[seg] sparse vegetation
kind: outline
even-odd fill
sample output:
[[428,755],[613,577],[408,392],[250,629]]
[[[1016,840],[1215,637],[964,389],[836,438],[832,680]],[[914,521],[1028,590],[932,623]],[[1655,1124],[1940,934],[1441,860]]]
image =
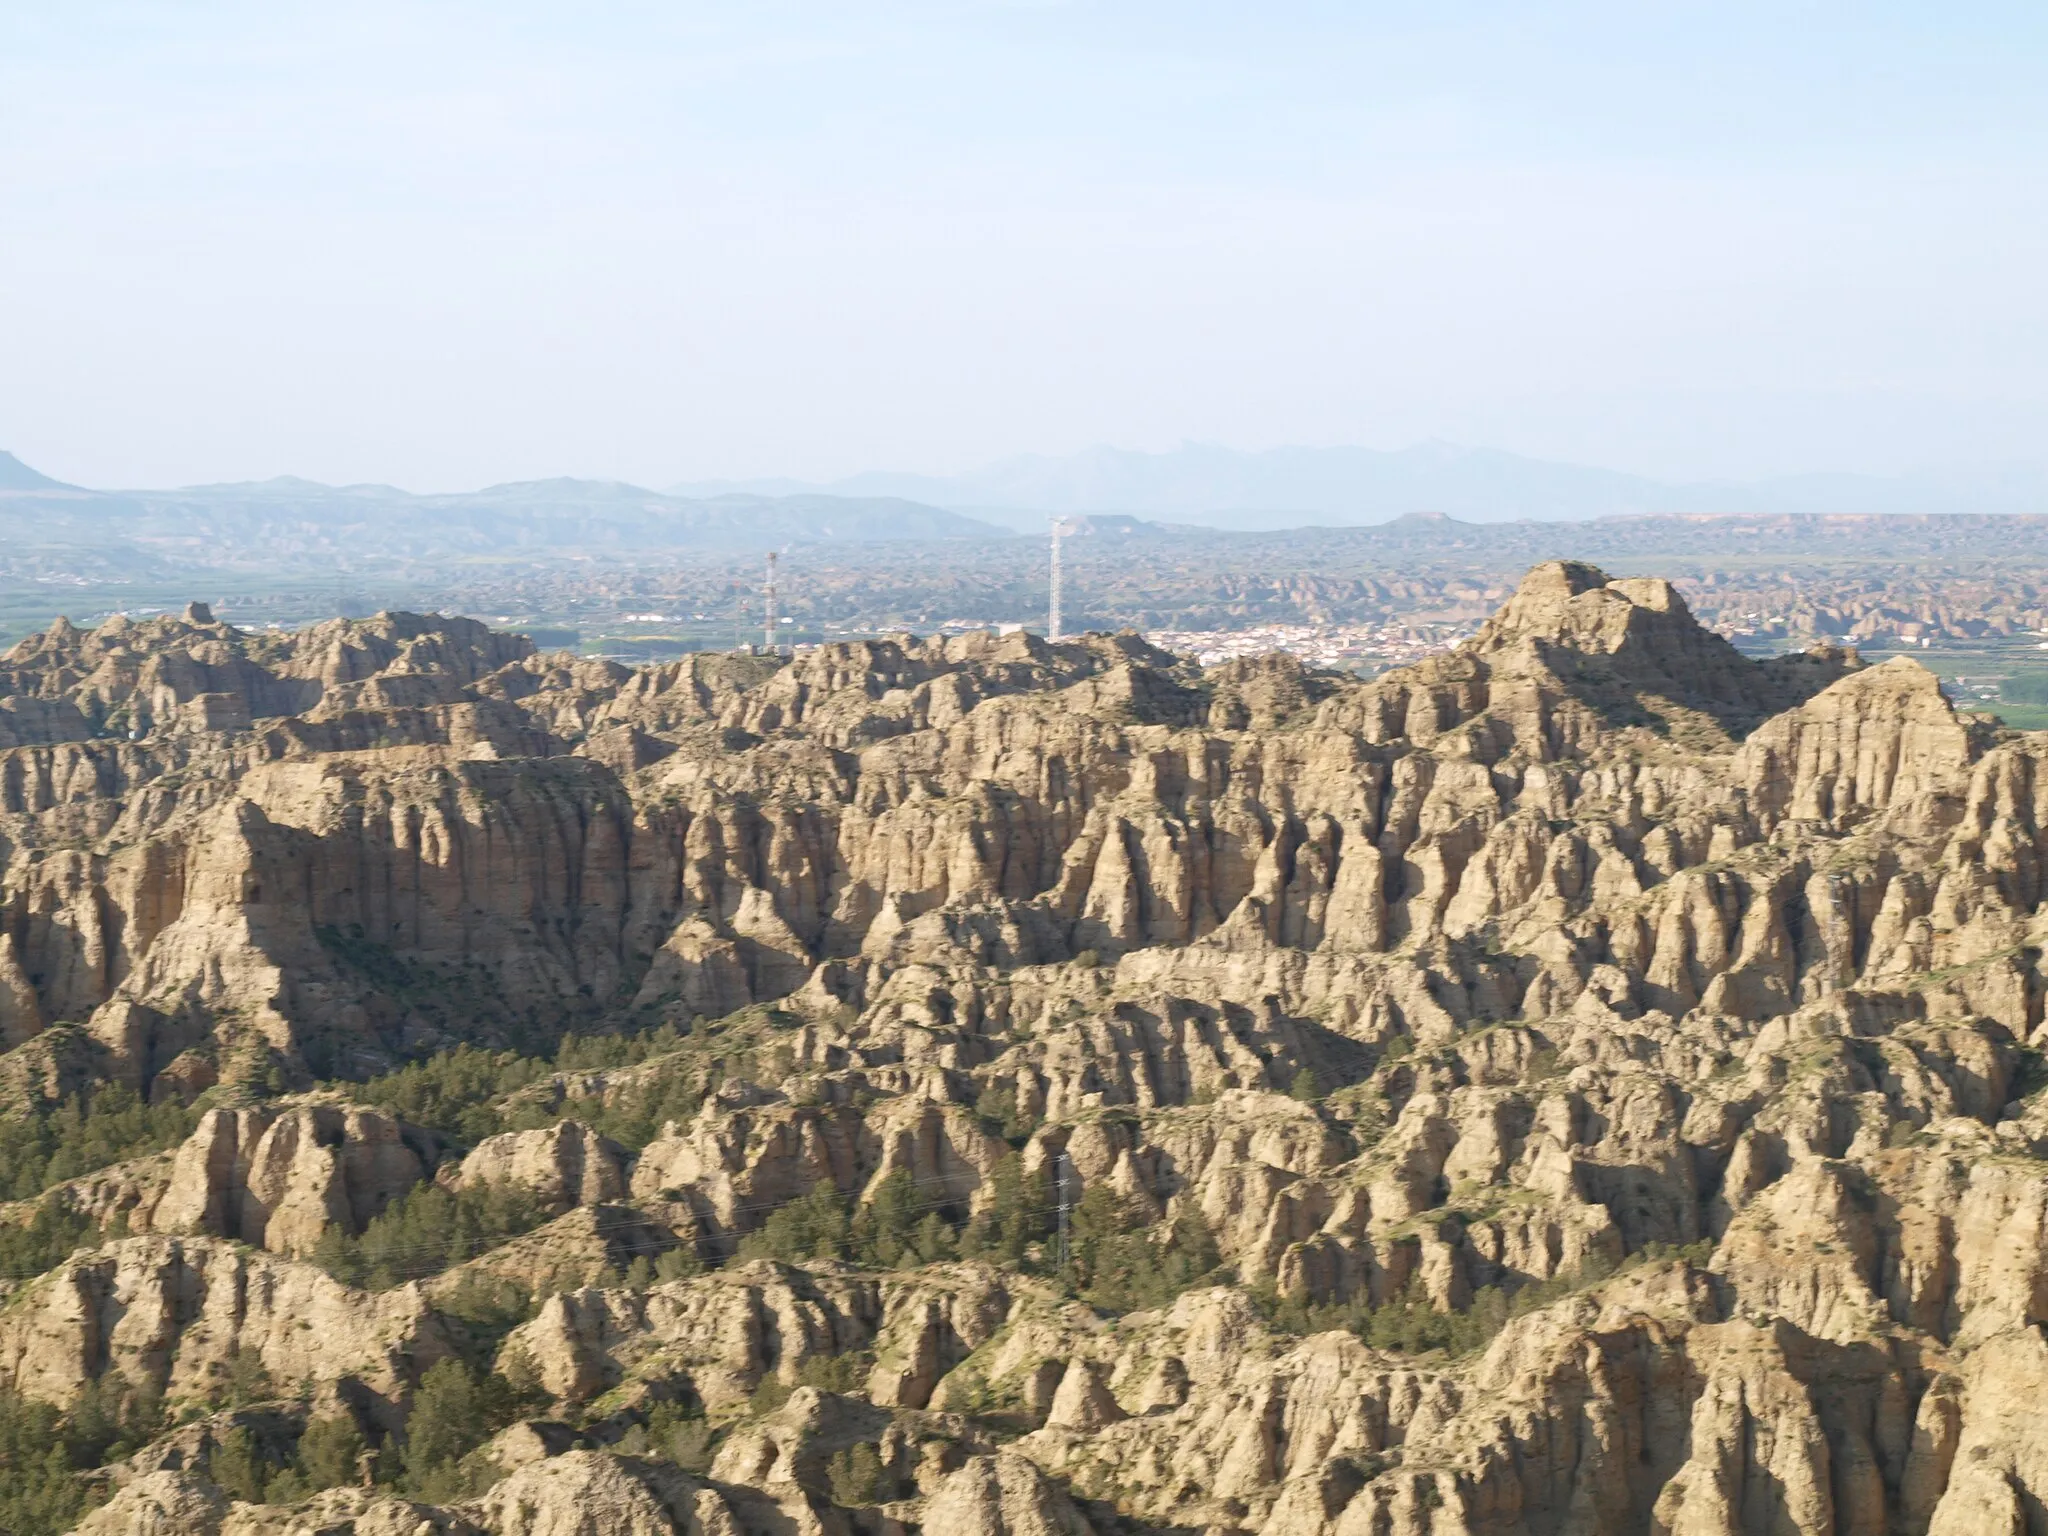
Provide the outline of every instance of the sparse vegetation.
[[[465,1044],[354,1087],[356,1098],[469,1145],[504,1130],[540,1127],[570,1117],[633,1149],[645,1146],[668,1120],[687,1122],[701,1105],[703,1094],[697,1078],[708,1070],[701,1060],[679,1060],[673,1072],[660,1072],[627,1084],[606,1098],[517,1099],[520,1092],[556,1074],[609,1071],[635,1066],[676,1051],[686,1038],[668,1024],[634,1034],[566,1035],[551,1056],[487,1050]],[[721,1070],[712,1066],[708,1073],[715,1082]]]
[[471,1144],[506,1128],[502,1112],[493,1102],[553,1071],[550,1061],[510,1051],[488,1051],[463,1042],[450,1050],[359,1085],[355,1097],[407,1121]]
[[[352,1415],[342,1413],[309,1420],[297,1444],[294,1469],[285,1475],[294,1477],[294,1490],[307,1493],[356,1481],[362,1458],[369,1446]],[[285,1492],[273,1486],[274,1497]]]
[[263,1502],[275,1469],[258,1451],[254,1437],[245,1425],[236,1425],[229,1430],[214,1447],[207,1461],[208,1474],[212,1481],[235,1498],[254,1503]]
[[177,1101],[148,1105],[123,1083],[106,1083],[47,1107],[35,1107],[0,1119],[0,1200],[32,1199],[52,1186],[115,1163],[174,1147],[191,1132],[198,1112]]
[[676,1401],[659,1401],[648,1410],[644,1422],[630,1427],[615,1446],[623,1454],[642,1455],[673,1463],[685,1471],[700,1476],[709,1470],[720,1433],[697,1412]]
[[573,1101],[561,1105],[562,1118],[573,1118],[626,1147],[637,1151],[655,1139],[669,1121],[685,1126],[694,1119],[705,1097],[698,1080],[702,1074],[717,1080],[717,1069],[689,1059],[680,1059],[671,1070],[657,1071],[627,1084],[601,1102]]
[[524,1285],[501,1277],[465,1273],[454,1286],[439,1293],[433,1305],[464,1357],[474,1368],[487,1364],[495,1355],[502,1341],[513,1329],[532,1318],[538,1310],[538,1300]]
[[457,1358],[438,1361],[424,1373],[406,1424],[402,1483],[408,1494],[431,1501],[452,1502],[478,1490],[476,1478],[461,1460],[530,1406],[530,1396],[501,1374],[481,1375]]
[[844,1259],[883,1269],[936,1261],[955,1255],[959,1240],[933,1200],[923,1199],[911,1176],[899,1171],[881,1180],[857,1209],[828,1184],[819,1184],[810,1193],[771,1212],[761,1229],[741,1241],[741,1258],[768,1258],[794,1264],[820,1259]]
[[77,1474],[130,1454],[163,1429],[162,1402],[152,1393],[128,1389],[121,1381],[102,1379],[89,1385],[69,1412],[0,1390],[0,1531],[12,1536],[59,1536],[105,1496],[106,1489],[81,1479]]
[[1015,1084],[1004,1082],[992,1085],[981,1092],[975,1104],[976,1117],[990,1133],[1001,1137],[1014,1147],[1021,1146],[1033,1128],[1033,1122],[1021,1112]]
[[1372,1347],[1410,1354],[1440,1350],[1457,1357],[1488,1345],[1507,1323],[1601,1282],[1616,1273],[1663,1261],[1703,1265],[1714,1251],[1710,1239],[1684,1246],[1650,1243],[1619,1266],[1598,1259],[1540,1282],[1526,1283],[1512,1289],[1488,1285],[1477,1292],[1468,1308],[1456,1311],[1440,1310],[1410,1287],[1376,1307],[1363,1294],[1345,1303],[1317,1304],[1299,1296],[1280,1297],[1270,1288],[1254,1288],[1250,1294],[1271,1326],[1283,1332],[1301,1335],[1348,1329]]
[[894,1479],[887,1471],[876,1448],[871,1444],[863,1442],[834,1454],[827,1463],[830,1495],[835,1503],[848,1507],[874,1505],[895,1496]]
[[970,1219],[960,1235],[959,1246],[962,1257],[983,1257],[1022,1268],[1031,1245],[1047,1233],[1054,1209],[1048,1201],[1034,1197],[1025,1185],[1022,1157],[1013,1151],[1003,1156],[991,1172],[991,1197],[983,1210]]
[[98,1237],[97,1225],[56,1197],[41,1200],[29,1221],[19,1225],[0,1225],[0,1279],[19,1280],[41,1275],[64,1261],[73,1252]]
[[1174,1221],[1147,1228],[1142,1214],[1103,1183],[1089,1186],[1072,1214],[1070,1281],[1093,1306],[1116,1312],[1165,1306],[1184,1291],[1214,1278],[1221,1267],[1221,1256],[1211,1230],[1191,1201],[1184,1201]]
[[483,1185],[453,1193],[428,1181],[416,1186],[368,1224],[360,1235],[351,1236],[336,1225],[328,1228],[311,1259],[347,1285],[386,1290],[407,1280],[425,1278],[485,1252],[541,1224],[546,1214],[529,1192],[517,1188]]

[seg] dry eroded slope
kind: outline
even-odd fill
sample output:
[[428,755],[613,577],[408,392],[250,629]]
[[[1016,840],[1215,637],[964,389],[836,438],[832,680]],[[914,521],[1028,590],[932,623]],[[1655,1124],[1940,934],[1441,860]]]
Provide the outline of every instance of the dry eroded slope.
[[[470,623],[398,616],[258,639],[206,619],[50,631],[0,660],[0,1114],[109,1082],[198,1115],[182,1146],[71,1177],[12,1216],[78,1223],[80,1251],[15,1288],[0,1316],[0,1389],[76,1413],[142,1392],[199,1415],[111,1468],[91,1529],[191,1531],[785,1532],[1203,1530],[1319,1536],[2030,1530],[2048,1499],[2048,1160],[2037,1034],[2047,740],[1964,725],[1922,669],[1828,652],[1755,665],[1698,628],[1668,585],[1549,565],[1463,651],[1363,686],[1270,660],[1200,673],[1128,637],[874,642],[770,660],[711,657],[640,671],[545,656]],[[429,1278],[347,1271],[348,1244],[427,1190],[524,1192],[547,1223]],[[642,1043],[502,1072],[439,1119],[361,1081],[469,1042],[533,1054],[573,1029]],[[383,1480],[290,1509],[251,1501],[244,1452],[307,1494],[312,1441],[346,1416]],[[444,1358],[499,1370],[459,1463],[428,1475],[423,1382]],[[531,1298],[482,1327],[473,1297],[492,1282]]]

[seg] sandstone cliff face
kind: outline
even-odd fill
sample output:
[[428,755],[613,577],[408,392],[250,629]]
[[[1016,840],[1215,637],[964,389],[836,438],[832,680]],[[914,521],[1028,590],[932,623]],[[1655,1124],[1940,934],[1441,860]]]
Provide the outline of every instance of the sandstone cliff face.
[[550,1128],[506,1133],[486,1139],[466,1156],[448,1182],[457,1189],[479,1185],[510,1185],[529,1191],[554,1213],[621,1200],[626,1192],[627,1154],[623,1148],[572,1120],[565,1120]]
[[1093,1536],[1093,1528],[1045,1473],[1025,1456],[1000,1453],[973,1459],[944,1483],[926,1507],[922,1529],[934,1536],[976,1536],[980,1533],[1001,1532],[1009,1536]]
[[354,1234],[424,1177],[433,1156],[432,1138],[402,1126],[385,1115],[347,1104],[316,1103],[290,1107],[208,1111],[173,1161],[168,1185],[154,1204],[138,1212],[138,1225],[164,1233],[212,1233],[285,1254],[310,1253],[330,1226]]
[[737,1536],[741,1528],[725,1501],[712,1489],[659,1464],[639,1464],[581,1450],[524,1467],[489,1492],[474,1512],[482,1528],[498,1536],[685,1536]]
[[274,1259],[216,1239],[130,1238],[75,1257],[12,1298],[0,1321],[0,1386],[35,1401],[69,1404],[111,1372],[125,1384],[175,1398],[201,1399],[214,1381],[245,1356],[278,1383],[306,1381],[392,1423],[418,1374],[452,1352],[443,1327],[416,1286],[373,1295],[350,1290],[309,1265]]
[[[351,1413],[396,1455],[425,1370],[477,1342],[473,1292],[508,1278],[541,1293],[493,1347],[564,1421],[471,1498],[331,1490],[296,1514],[226,1498],[196,1468],[139,1471],[95,1518],[184,1530],[407,1528],[535,1533],[1208,1530],[1302,1536],[2023,1530],[2048,1500],[2048,1450],[2031,1408],[2048,1384],[2048,1101],[2042,1094],[2048,743],[1958,719],[1924,669],[1829,651],[1753,664],[1696,625],[1668,583],[1542,566],[1469,647],[1368,684],[1306,673],[1279,658],[1202,673],[1131,638],[880,640],[772,659],[710,656],[640,671],[549,657],[472,624],[404,617],[250,637],[201,616],[38,636],[0,662],[0,1081],[20,1104],[110,1077],[157,1097],[219,1100],[175,1153],[62,1182],[50,1197],[84,1220],[133,1231],[24,1284],[0,1313],[0,1389],[63,1405],[110,1376],[193,1402],[243,1355]],[[497,1101],[521,1128],[458,1143],[326,1088],[464,1042],[524,1048],[574,1029],[668,1027],[668,1053],[631,1067],[559,1071]],[[556,1220],[424,1286],[353,1292],[305,1260],[427,1182],[527,1189]],[[1124,1302],[1058,1262],[1062,1209],[1078,1242],[1149,1233]],[[866,1267],[787,1225],[798,1208],[898,1226]],[[683,1466],[658,1440],[679,1412],[708,1436]],[[673,1105],[628,1137],[627,1110]]]

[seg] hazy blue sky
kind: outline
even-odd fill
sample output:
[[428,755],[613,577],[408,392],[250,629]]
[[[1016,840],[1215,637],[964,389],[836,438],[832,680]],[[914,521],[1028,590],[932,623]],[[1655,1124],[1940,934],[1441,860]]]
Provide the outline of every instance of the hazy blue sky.
[[1432,436],[1685,478],[2048,457],[2048,6],[2011,4],[1303,3],[666,4],[110,3],[0,0],[0,444],[56,475],[105,486],[296,474],[439,490],[563,472],[636,479],[957,469],[1016,452],[1206,442],[1401,445]]

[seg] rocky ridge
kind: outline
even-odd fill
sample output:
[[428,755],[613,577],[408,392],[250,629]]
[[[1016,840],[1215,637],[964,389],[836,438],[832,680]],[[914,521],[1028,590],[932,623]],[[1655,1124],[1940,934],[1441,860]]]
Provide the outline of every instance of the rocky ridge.
[[[0,1319],[0,1391],[71,1414],[136,1393],[203,1416],[108,1466],[85,1529],[573,1532],[1261,1530],[1279,1536],[2025,1530],[2048,1493],[2048,1452],[2027,1406],[2048,1384],[2048,1107],[2040,1058],[2046,739],[1961,722],[1923,668],[1830,650],[1753,664],[1698,626],[1669,584],[1544,565],[1467,647],[1363,685],[1266,658],[1202,672],[1131,637],[900,639],[631,670],[551,656],[467,622],[398,615],[258,638],[206,616],[47,632],[0,659],[0,1085],[17,1117],[100,1082],[200,1112],[182,1146],[65,1178],[5,1215],[82,1223],[79,1248],[14,1286]],[[529,1221],[411,1275],[396,1248],[370,1290],[333,1277],[400,1210],[509,1190],[531,1203]],[[376,1486],[229,1488],[221,1382],[262,1382],[264,1461],[307,1467],[316,1425],[353,1425]],[[452,1370],[505,1384],[504,1432],[434,1481],[414,1451]],[[464,1119],[380,1086],[461,1048],[504,1052]],[[567,1032],[650,1042],[635,1058],[522,1067]],[[478,1295],[509,1284],[522,1300],[480,1333]]]

